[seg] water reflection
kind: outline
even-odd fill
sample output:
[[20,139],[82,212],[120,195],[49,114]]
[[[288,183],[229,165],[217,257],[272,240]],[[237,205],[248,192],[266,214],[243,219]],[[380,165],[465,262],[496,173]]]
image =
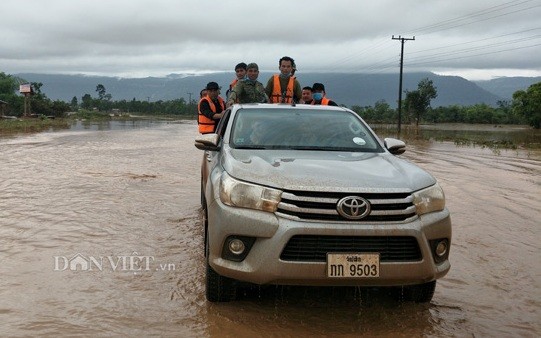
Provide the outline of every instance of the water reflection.
[[145,128],[155,126],[161,124],[174,122],[176,121],[169,121],[149,119],[129,119],[131,120],[125,119],[127,120],[78,120],[74,121],[70,127],[71,130],[117,130],[134,129]]
[[372,126],[375,132],[381,137],[393,137],[401,139],[405,141],[413,141],[417,143],[424,141],[449,141],[453,142],[458,146],[475,146],[486,147],[492,149],[541,149],[541,130],[532,129],[525,126],[481,125],[453,124],[440,124],[436,125],[422,125],[417,128],[414,126],[408,126],[402,127],[401,133],[397,135],[396,126],[386,125],[376,125]]

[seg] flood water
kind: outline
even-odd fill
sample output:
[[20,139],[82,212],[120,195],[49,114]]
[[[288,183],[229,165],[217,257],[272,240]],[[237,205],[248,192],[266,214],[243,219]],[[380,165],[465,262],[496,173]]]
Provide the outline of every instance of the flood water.
[[278,287],[256,290],[242,295],[237,302],[218,304],[206,303],[204,292],[205,266],[199,200],[199,166],[202,153],[192,145],[198,129],[192,121],[180,123],[145,123],[117,128],[82,126],[71,130],[0,138],[0,336],[157,336],[198,337],[354,337],[358,336],[427,337],[538,337],[541,331],[541,151],[507,150],[496,151],[487,148],[458,146],[453,143],[422,140],[408,143],[408,150],[402,156],[429,171],[438,179],[445,192],[453,223],[451,270],[447,276],[439,280],[433,300],[428,304],[398,303],[383,292],[371,289]]

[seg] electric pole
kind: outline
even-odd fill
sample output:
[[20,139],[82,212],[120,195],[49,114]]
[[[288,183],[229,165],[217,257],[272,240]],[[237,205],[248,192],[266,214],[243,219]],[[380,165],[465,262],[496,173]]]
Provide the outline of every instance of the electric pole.
[[404,44],[405,41],[410,40],[415,40],[415,36],[412,37],[414,38],[406,38],[399,36],[396,39],[394,35],[392,37],[393,40],[401,40],[400,67],[399,89],[398,104],[398,133],[400,133],[401,129],[401,119],[402,89],[403,67]]
[[192,102],[192,94],[194,93],[188,92],[187,93],[189,96],[189,100],[188,104],[191,104]]

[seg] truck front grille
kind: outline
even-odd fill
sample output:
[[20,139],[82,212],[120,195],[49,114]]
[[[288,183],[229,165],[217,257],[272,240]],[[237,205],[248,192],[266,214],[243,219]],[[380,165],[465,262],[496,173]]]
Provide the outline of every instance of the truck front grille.
[[[343,193],[321,192],[284,191],[277,209],[276,214],[282,217],[298,220],[321,221],[331,222],[335,221],[342,222],[347,221],[351,222],[372,223],[395,222],[410,222],[417,218],[415,205],[413,203],[413,196],[408,193]],[[370,204],[371,211],[368,215],[360,220],[349,220],[341,216],[337,210],[337,204],[340,199],[347,196],[358,196],[367,200]]]
[[326,254],[329,252],[380,253],[380,262],[397,262],[420,261],[422,256],[417,240],[413,237],[401,236],[335,236],[313,235],[294,235],[288,242],[281,254],[280,259],[287,261],[318,262],[326,262]]

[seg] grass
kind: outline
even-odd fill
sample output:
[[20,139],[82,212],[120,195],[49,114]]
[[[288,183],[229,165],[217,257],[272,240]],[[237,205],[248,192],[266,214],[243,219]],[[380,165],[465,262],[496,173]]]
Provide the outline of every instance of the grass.
[[109,113],[82,110],[78,112],[70,114],[67,117],[51,119],[44,116],[35,118],[0,119],[0,135],[10,135],[20,133],[33,133],[54,130],[68,129],[76,120],[93,121],[109,121],[114,120],[119,121],[128,121],[146,119],[162,120],[185,119],[190,119],[194,116],[176,115],[163,115],[127,114],[111,116]]
[[37,118],[26,118],[24,119],[0,119],[0,135],[3,135],[19,133],[31,133],[40,132],[48,130],[53,130],[68,129],[71,124],[71,120],[67,119],[59,119]]
[[502,126],[464,124],[458,125],[437,124],[435,125],[425,125],[417,127],[410,125],[403,126],[400,135],[398,135],[396,125],[379,125],[373,126],[374,131],[381,137],[392,137],[401,139],[405,141],[426,142],[445,142],[443,141],[453,142],[458,146],[462,146],[488,148],[493,150],[506,149],[529,149],[527,150],[541,149],[541,131],[532,129],[527,126]]

